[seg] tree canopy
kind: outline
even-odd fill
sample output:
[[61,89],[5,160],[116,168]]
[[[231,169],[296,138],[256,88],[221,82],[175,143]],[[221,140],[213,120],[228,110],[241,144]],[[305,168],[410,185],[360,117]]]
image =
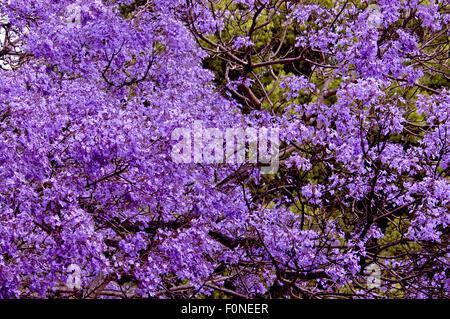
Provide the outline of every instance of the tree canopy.
[[[0,298],[145,298],[448,298],[449,256],[450,146],[449,47],[449,6],[445,1],[393,0],[136,0],[12,0],[0,2]],[[247,159],[244,163],[190,161],[181,164],[173,161],[174,129],[192,127],[196,121],[206,128],[276,128],[279,132],[279,168],[265,175],[262,166]],[[76,269],[77,285],[67,285]]]

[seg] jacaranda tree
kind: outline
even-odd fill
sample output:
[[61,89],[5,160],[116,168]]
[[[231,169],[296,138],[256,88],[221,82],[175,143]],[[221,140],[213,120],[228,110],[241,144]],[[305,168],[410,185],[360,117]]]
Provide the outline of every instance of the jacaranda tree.
[[[135,297],[182,298],[203,296],[249,298],[448,298],[449,254],[450,151],[449,42],[449,4],[432,0],[317,0],[303,1],[275,0],[96,0],[1,0],[0,11],[0,298]],[[263,166],[249,161],[235,164],[203,160],[181,162],[173,160],[174,129],[193,126],[195,122],[214,129],[271,127],[279,129],[279,168],[271,174],[263,174]]]

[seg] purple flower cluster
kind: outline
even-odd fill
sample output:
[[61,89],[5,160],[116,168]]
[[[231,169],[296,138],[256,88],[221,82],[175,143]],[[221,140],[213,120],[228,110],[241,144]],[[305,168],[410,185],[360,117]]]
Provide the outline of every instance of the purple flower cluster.
[[[381,22],[376,28],[367,23],[367,0],[358,5],[339,0],[332,8],[317,2],[299,5],[298,1],[203,1],[158,0],[148,1],[40,1],[10,0],[0,4],[0,298],[133,297],[183,298],[222,293],[243,297],[322,298],[341,296],[372,298],[448,298],[450,199],[450,99],[448,85],[448,52],[442,49],[448,36],[448,6],[435,0],[426,5],[417,1],[378,0]],[[257,164],[175,164],[171,158],[171,132],[178,127],[188,127],[198,119],[206,127],[225,128],[263,125],[281,128],[280,172],[270,177],[260,174]],[[373,262],[382,270],[381,287],[367,288],[365,268]],[[81,289],[70,290],[65,283],[72,263],[80,267]],[[205,59],[219,58],[223,79],[205,67]],[[66,20],[68,6],[77,5],[80,24]],[[272,18],[281,30],[281,38],[268,39],[267,25],[274,30]],[[435,74],[443,74],[447,86],[429,84]],[[93,278],[103,278],[101,289],[91,292]]]

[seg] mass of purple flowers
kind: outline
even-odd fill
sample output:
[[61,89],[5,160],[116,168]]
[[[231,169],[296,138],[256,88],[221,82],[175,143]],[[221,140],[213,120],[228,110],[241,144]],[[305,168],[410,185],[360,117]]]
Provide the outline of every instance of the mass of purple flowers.
[[[0,0],[0,298],[226,298],[449,298],[450,174],[449,4],[445,1],[393,0],[358,1],[222,0]],[[196,121],[213,128],[278,127],[280,134],[279,170],[274,174],[261,174],[261,167],[251,163],[175,163],[170,156],[175,143],[170,136],[176,127],[189,127]],[[67,284],[74,275],[69,269],[77,269],[77,285]],[[370,282],[374,266],[379,272],[376,285]]]

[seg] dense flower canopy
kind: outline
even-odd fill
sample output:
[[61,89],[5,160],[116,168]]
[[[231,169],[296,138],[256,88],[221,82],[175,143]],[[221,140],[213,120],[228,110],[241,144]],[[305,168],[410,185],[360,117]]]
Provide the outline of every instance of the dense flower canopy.
[[[449,287],[450,111],[448,58],[449,6],[442,1],[394,0],[387,1],[191,0],[103,0],[1,0],[0,6],[0,298],[127,297],[187,298],[204,295],[216,297],[311,298],[338,297],[387,298],[448,298]],[[195,121],[214,128],[279,127],[280,136],[280,167],[275,174],[262,174],[259,165],[218,163],[175,163],[171,155],[175,141],[170,137],[176,127],[191,127]],[[81,283],[75,287],[66,284],[73,274],[68,269],[76,269]],[[379,285],[370,284],[369,269],[379,269]]]

